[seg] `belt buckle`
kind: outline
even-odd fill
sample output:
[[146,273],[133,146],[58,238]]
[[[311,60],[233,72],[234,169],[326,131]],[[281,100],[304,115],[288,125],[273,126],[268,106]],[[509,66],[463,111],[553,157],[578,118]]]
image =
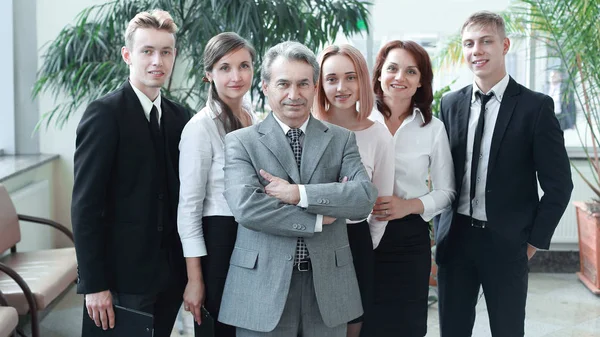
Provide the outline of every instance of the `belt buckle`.
[[477,219],[472,219],[471,222],[471,226],[475,228],[479,228],[482,229],[486,227],[485,222],[486,221],[475,220]]
[[305,271],[310,271],[311,269],[311,265],[310,260],[305,260],[303,261],[299,261],[296,265],[297,270],[300,271],[304,272]]

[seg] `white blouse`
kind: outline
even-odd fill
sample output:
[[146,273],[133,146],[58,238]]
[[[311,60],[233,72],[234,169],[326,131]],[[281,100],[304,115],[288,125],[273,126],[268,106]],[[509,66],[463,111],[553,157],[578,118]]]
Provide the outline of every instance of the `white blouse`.
[[[393,152],[394,146],[393,139],[386,126],[376,121],[371,126],[363,130],[354,131],[362,162],[370,179],[378,191],[378,196],[391,196],[393,192],[394,180],[394,161]],[[385,231],[387,221],[378,221],[375,216],[369,215],[368,220],[369,226],[374,248],[377,247]],[[347,223],[356,223],[361,221],[355,221],[347,220]]]
[[[422,126],[424,118],[420,110],[415,107],[412,115],[405,119],[394,135],[395,157],[394,195],[404,199],[419,198],[424,206],[424,211],[421,215],[424,221],[429,221],[434,217],[450,207],[456,195],[453,164],[448,138],[443,123],[434,116],[427,126]],[[376,109],[371,115],[372,119],[384,123],[384,116]],[[428,185],[431,178],[431,187]]]
[[[207,106],[190,119],[184,128],[179,145],[180,154],[179,165],[180,191],[178,209],[178,231],[180,236],[185,257],[198,257],[207,255],[202,226],[202,216],[232,216],[224,195],[224,142],[223,138],[225,134],[222,122],[218,119],[218,115]],[[244,105],[245,112],[249,110],[253,124],[257,121],[249,106]]]

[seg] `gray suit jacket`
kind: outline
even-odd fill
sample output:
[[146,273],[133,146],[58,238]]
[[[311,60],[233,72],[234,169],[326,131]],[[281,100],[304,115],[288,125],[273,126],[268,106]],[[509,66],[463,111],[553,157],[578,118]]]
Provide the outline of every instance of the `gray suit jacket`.
[[[232,212],[239,224],[236,243],[231,259],[218,321],[246,329],[265,332],[273,330],[279,322],[286,302],[290,284],[297,237],[304,237],[312,262],[315,293],[324,323],[330,327],[344,324],[362,314],[360,296],[348,241],[345,219],[365,219],[372,209],[377,196],[377,190],[371,183],[362,164],[354,134],[345,129],[318,121],[311,116],[305,134],[301,166],[298,170],[289,142],[271,113],[262,123],[230,133],[225,137],[225,196]],[[308,208],[285,204],[265,193],[263,188],[269,183],[258,174],[260,169],[296,184],[305,184],[308,201]],[[323,226],[323,231],[315,234],[316,213],[337,218],[333,224]],[[350,178],[347,183],[338,183],[343,176]]]

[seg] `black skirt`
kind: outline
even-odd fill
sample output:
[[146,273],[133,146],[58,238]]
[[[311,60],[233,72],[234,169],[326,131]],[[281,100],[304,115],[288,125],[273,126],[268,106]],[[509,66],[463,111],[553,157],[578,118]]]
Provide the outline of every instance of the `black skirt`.
[[427,320],[429,281],[431,266],[431,250],[428,224],[418,215],[410,215],[404,218],[394,220],[389,222],[379,245],[374,251],[375,259],[375,274],[374,278],[375,288],[374,304],[365,319],[362,336],[385,336],[422,337],[426,335],[427,329]]
[[[205,302],[204,306],[215,320],[215,336],[224,337],[235,337],[235,327],[224,324],[217,321],[219,311],[230,260],[237,236],[237,229],[238,225],[233,216],[208,216],[202,218],[203,226],[204,239],[208,255],[201,257],[202,270],[205,287]],[[194,323],[195,329],[195,336],[201,336],[197,329],[198,325]]]

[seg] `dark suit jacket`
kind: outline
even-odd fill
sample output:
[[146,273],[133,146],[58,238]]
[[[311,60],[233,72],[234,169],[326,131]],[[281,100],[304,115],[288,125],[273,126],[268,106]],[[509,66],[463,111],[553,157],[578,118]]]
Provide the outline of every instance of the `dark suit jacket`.
[[[502,100],[492,139],[487,173],[486,202],[487,226],[492,230],[514,242],[520,243],[527,242],[538,248],[548,249],[552,235],[568,204],[573,186],[569,161],[564,144],[563,134],[554,113],[554,104],[549,96],[529,90],[510,78],[509,82]],[[449,138],[454,163],[457,195],[461,193],[466,156],[468,123],[472,93],[472,85],[444,96],[441,103],[440,116],[445,125]],[[443,213],[436,225],[437,257],[438,263],[443,262],[453,216],[457,209],[459,197],[457,197],[450,212]],[[539,199],[536,175],[545,194]]]
[[[74,182],[72,204],[72,220],[78,264],[78,292],[85,294],[108,290],[125,293],[146,293],[153,290],[154,280],[158,280],[157,269],[161,245],[164,233],[158,231],[158,200],[165,197],[159,194],[158,164],[150,132],[149,124],[139,100],[128,81],[121,88],[91,103],[85,111],[77,129],[76,148],[74,159]],[[163,97],[161,127],[166,139],[168,193],[170,224],[164,227],[173,229],[175,245],[174,258],[184,269],[184,261],[176,228],[176,211],[179,191],[178,168],[179,155],[178,146],[182,129],[191,116],[185,108]]]

